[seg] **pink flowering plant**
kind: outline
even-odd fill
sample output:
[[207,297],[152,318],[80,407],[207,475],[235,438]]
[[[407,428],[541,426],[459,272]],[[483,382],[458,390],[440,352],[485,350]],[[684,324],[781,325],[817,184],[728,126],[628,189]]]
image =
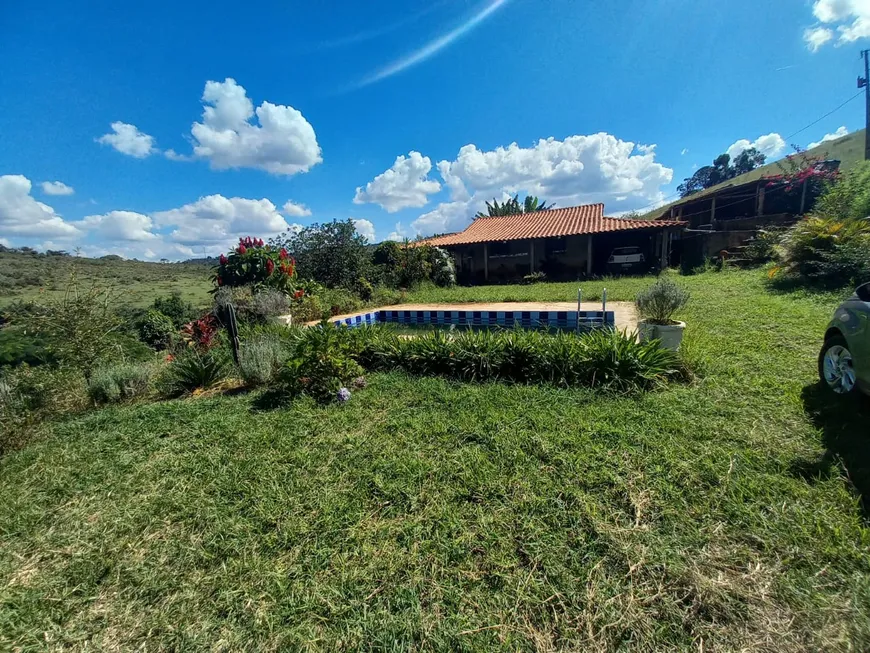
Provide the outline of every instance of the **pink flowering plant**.
[[770,189],[780,187],[787,193],[791,193],[801,190],[805,183],[808,187],[808,194],[814,198],[824,190],[839,179],[839,169],[830,162],[821,157],[811,157],[798,148],[795,153],[776,163],[781,173],[763,178],[767,181],[766,187]]

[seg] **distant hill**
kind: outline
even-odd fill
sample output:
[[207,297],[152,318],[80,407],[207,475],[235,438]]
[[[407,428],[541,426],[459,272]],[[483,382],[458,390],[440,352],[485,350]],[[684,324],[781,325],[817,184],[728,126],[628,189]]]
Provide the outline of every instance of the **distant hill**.
[[210,303],[211,267],[204,262],[161,263],[126,260],[114,255],[94,258],[38,253],[32,250],[14,251],[0,247],[0,308],[15,301],[39,301],[62,296],[73,273],[81,286],[86,288],[92,284],[115,289],[122,303],[137,306],[148,306],[155,297],[177,292],[196,306],[205,306]]
[[[865,144],[865,130],[862,129],[835,140],[823,143],[817,147],[806,151],[807,156],[840,161],[840,171],[846,170],[863,160]],[[726,188],[770,176],[781,174],[781,170],[774,161],[749,172],[712,187],[677,200],[642,215],[640,219],[654,219],[667,212],[671,207],[690,198],[694,200]]]

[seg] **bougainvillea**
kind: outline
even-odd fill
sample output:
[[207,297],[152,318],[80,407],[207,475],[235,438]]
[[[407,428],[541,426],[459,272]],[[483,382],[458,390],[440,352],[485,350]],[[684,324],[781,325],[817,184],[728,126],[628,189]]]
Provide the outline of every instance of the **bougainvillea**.
[[836,181],[839,175],[838,167],[830,162],[818,157],[810,157],[800,150],[788,156],[782,161],[776,163],[782,174],[764,177],[767,181],[766,188],[772,188],[781,186],[788,193],[801,189],[805,182],[817,192],[827,185]]

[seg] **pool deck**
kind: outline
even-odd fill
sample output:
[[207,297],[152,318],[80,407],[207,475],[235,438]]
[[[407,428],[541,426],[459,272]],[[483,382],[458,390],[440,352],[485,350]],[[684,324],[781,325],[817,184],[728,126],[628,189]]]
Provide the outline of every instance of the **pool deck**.
[[[577,302],[501,302],[499,303],[461,303],[401,304],[368,309],[343,315],[334,316],[329,320],[339,320],[381,310],[440,311],[561,311],[577,312]],[[616,329],[634,331],[637,327],[637,318],[634,302],[607,302],[607,310],[614,312]],[[583,302],[580,310],[589,311],[600,311],[602,307],[601,302]],[[319,321],[313,321],[305,324],[314,326]]]

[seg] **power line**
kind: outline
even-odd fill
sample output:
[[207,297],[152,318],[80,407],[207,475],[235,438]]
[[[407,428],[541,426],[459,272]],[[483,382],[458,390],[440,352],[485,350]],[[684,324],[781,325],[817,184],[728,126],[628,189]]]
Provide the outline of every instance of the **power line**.
[[[793,133],[784,139],[787,141],[820,122],[831,115],[835,113],[864,93],[866,92],[862,90],[857,93],[832,110],[810,123],[801,129]],[[668,200],[679,195],[678,191],[660,200],[635,210],[640,213],[648,209],[662,208],[666,205]],[[659,204],[660,201],[665,204]]]
[[787,141],[806,130],[815,125],[839,110],[864,93],[863,89],[834,109],[830,111],[801,129],[788,136],[785,140]]

